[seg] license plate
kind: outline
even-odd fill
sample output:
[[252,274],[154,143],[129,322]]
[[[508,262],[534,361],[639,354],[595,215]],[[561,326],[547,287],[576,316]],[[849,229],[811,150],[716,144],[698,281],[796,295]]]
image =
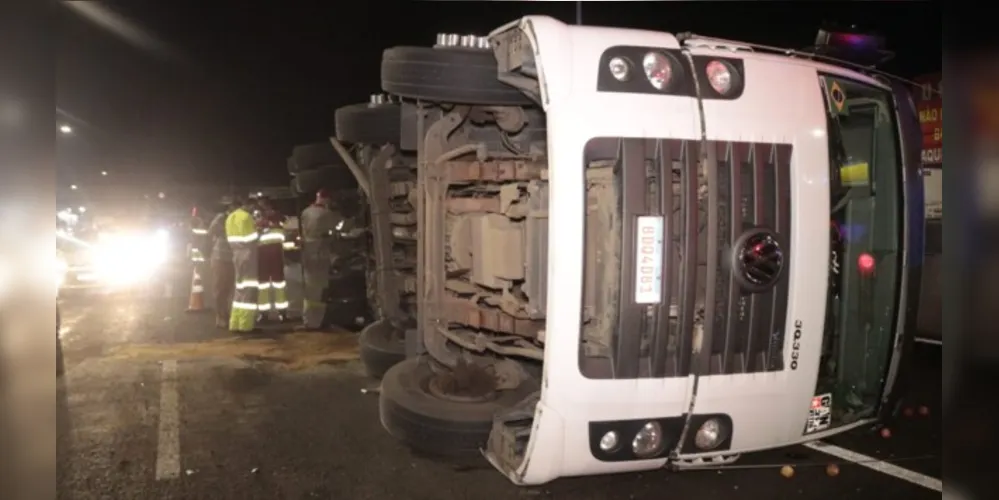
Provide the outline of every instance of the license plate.
[[658,216],[640,216],[637,220],[636,243],[635,298],[635,304],[656,304],[661,302],[662,284],[663,226],[663,218]]

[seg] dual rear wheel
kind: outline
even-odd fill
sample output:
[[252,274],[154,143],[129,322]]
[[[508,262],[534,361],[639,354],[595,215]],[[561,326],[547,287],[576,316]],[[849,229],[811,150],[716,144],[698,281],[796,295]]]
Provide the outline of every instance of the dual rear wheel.
[[[473,365],[462,365],[452,370],[437,365],[429,356],[405,357],[405,335],[383,319],[365,329],[360,336],[361,359],[369,376],[381,379],[380,420],[388,432],[416,450],[433,455],[461,458],[479,456],[489,437],[496,413],[515,405],[540,389],[534,380],[522,383],[514,390],[500,390],[495,387],[495,376],[483,368]],[[532,101],[516,89],[497,80],[497,66],[492,51],[460,48],[393,47],[383,53],[381,75],[383,91],[405,98],[437,103],[510,106],[531,105]],[[389,103],[377,105],[360,104],[337,109],[337,135],[341,140],[365,144],[398,143],[401,131],[399,104]]]

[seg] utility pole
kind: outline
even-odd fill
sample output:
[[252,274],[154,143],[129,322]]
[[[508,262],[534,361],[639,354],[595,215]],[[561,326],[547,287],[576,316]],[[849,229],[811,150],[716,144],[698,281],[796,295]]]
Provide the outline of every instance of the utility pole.
[[582,10],[583,2],[578,0],[574,3],[576,3],[576,25],[582,25]]

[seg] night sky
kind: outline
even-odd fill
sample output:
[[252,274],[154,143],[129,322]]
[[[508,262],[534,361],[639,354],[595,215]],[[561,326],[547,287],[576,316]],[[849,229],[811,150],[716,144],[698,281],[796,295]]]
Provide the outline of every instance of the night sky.
[[[394,45],[431,45],[437,32],[483,33],[526,14],[545,14],[573,23],[576,3],[510,2],[100,2],[158,41],[154,43],[131,43],[66,7],[58,7],[59,35],[57,70],[58,121],[71,123],[76,133],[59,139],[60,191],[69,183],[91,183],[105,169],[136,183],[193,182],[226,184],[234,171],[238,182],[287,184],[285,161],[293,145],[324,140],[332,131],[333,112],[337,107],[367,100],[369,94],[379,91],[380,51]],[[897,56],[885,69],[906,76],[938,71],[941,66],[940,4],[919,2],[780,3],[758,2],[648,2],[608,3],[586,2],[583,8],[584,24],[696,33],[797,49],[809,45],[823,20],[857,25],[884,33]]]

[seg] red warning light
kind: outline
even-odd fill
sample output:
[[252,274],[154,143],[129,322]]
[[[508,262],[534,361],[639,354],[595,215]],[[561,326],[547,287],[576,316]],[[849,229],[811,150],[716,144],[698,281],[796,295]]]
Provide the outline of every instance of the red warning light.
[[866,252],[862,253],[858,256],[857,264],[859,272],[863,275],[870,275],[874,273],[875,267],[875,260],[873,256]]

